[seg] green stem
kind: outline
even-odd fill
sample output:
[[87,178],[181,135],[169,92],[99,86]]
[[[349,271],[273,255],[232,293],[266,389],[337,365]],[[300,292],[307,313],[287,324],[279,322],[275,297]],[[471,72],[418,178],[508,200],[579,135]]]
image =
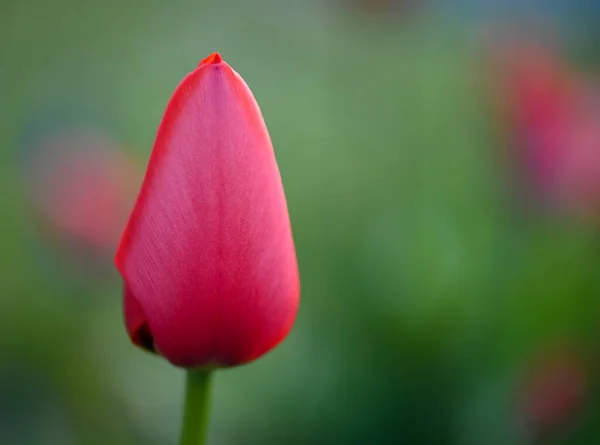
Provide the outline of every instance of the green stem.
[[211,370],[187,370],[185,401],[182,432],[180,445],[203,445],[207,443],[209,414],[210,406],[211,381],[212,374]]

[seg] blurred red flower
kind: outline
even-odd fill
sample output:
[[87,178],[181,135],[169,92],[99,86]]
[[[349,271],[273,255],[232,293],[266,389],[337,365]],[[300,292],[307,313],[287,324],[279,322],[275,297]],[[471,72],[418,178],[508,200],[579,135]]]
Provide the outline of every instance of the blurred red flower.
[[80,128],[71,129],[43,139],[34,156],[29,161],[27,183],[36,211],[40,218],[56,237],[65,241],[73,240],[78,244],[103,254],[107,254],[117,246],[122,226],[126,220],[128,211],[135,196],[135,185],[138,177],[134,164],[121,154],[116,144],[100,133],[92,130]]
[[595,102],[598,93],[590,94],[589,84],[560,54],[557,49],[547,45],[533,44],[526,39],[516,44],[508,45],[498,52],[494,67],[495,94],[508,135],[508,142],[513,149],[511,157],[515,158],[526,184],[536,198],[553,208],[582,217],[596,216],[600,210],[600,109]]
[[585,363],[579,355],[569,350],[558,349],[547,352],[532,362],[525,376],[520,396],[521,413],[530,432],[536,437],[540,438],[553,434],[566,427],[575,419],[585,400],[585,395],[587,387],[587,380]]

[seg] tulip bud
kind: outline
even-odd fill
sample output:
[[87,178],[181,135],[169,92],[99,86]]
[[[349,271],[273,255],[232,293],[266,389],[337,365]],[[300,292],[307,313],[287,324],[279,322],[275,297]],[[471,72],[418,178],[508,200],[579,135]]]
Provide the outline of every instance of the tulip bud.
[[116,255],[116,265],[125,283],[124,306],[126,327],[134,344],[162,355],[174,365],[193,368],[235,366],[253,361],[273,348],[284,339],[292,327],[299,305],[299,274],[285,196],[271,141],[258,105],[246,82],[215,52],[207,58],[181,82],[168,104],[158,131],[143,183]]

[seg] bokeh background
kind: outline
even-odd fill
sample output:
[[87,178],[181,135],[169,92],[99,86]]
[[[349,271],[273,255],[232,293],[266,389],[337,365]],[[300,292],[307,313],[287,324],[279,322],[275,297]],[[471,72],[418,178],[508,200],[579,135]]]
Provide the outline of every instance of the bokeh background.
[[279,348],[254,364],[217,374],[210,437],[210,445],[290,444],[532,445],[549,444],[588,445],[600,442],[600,76],[600,6],[593,2],[530,0],[336,0],[174,1],[0,0],[0,445],[175,445],[179,434],[184,373],[130,345],[121,314],[121,284],[111,261],[122,229],[136,195],[163,110],[177,83],[211,51],[218,51],[247,80],[261,106],[273,140],[288,199],[302,278],[302,306],[293,332]]

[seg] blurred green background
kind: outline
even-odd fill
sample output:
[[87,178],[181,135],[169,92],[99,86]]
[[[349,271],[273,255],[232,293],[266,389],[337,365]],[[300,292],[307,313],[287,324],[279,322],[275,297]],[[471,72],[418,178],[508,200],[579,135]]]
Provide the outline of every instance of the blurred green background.
[[[245,78],[259,102],[272,137],[288,199],[302,279],[301,309],[293,332],[280,347],[252,365],[220,372],[216,379],[210,437],[211,445],[292,444],[531,445],[548,444],[587,445],[600,442],[600,406],[597,329],[600,312],[600,234],[594,218],[583,220],[536,210],[507,167],[502,126],[487,99],[484,32],[497,21],[527,27],[522,11],[513,16],[508,2],[478,1],[449,2],[384,0],[278,1],[150,1],[0,0],[0,441],[1,445],[175,445],[179,434],[184,374],[164,361],[131,346],[122,323],[120,278],[111,264],[115,246],[137,191],[164,107],[178,82],[212,51],[217,51]],[[525,15],[554,28],[570,58],[593,79],[600,42],[590,26],[597,11],[580,11],[568,2],[529,2]]]

